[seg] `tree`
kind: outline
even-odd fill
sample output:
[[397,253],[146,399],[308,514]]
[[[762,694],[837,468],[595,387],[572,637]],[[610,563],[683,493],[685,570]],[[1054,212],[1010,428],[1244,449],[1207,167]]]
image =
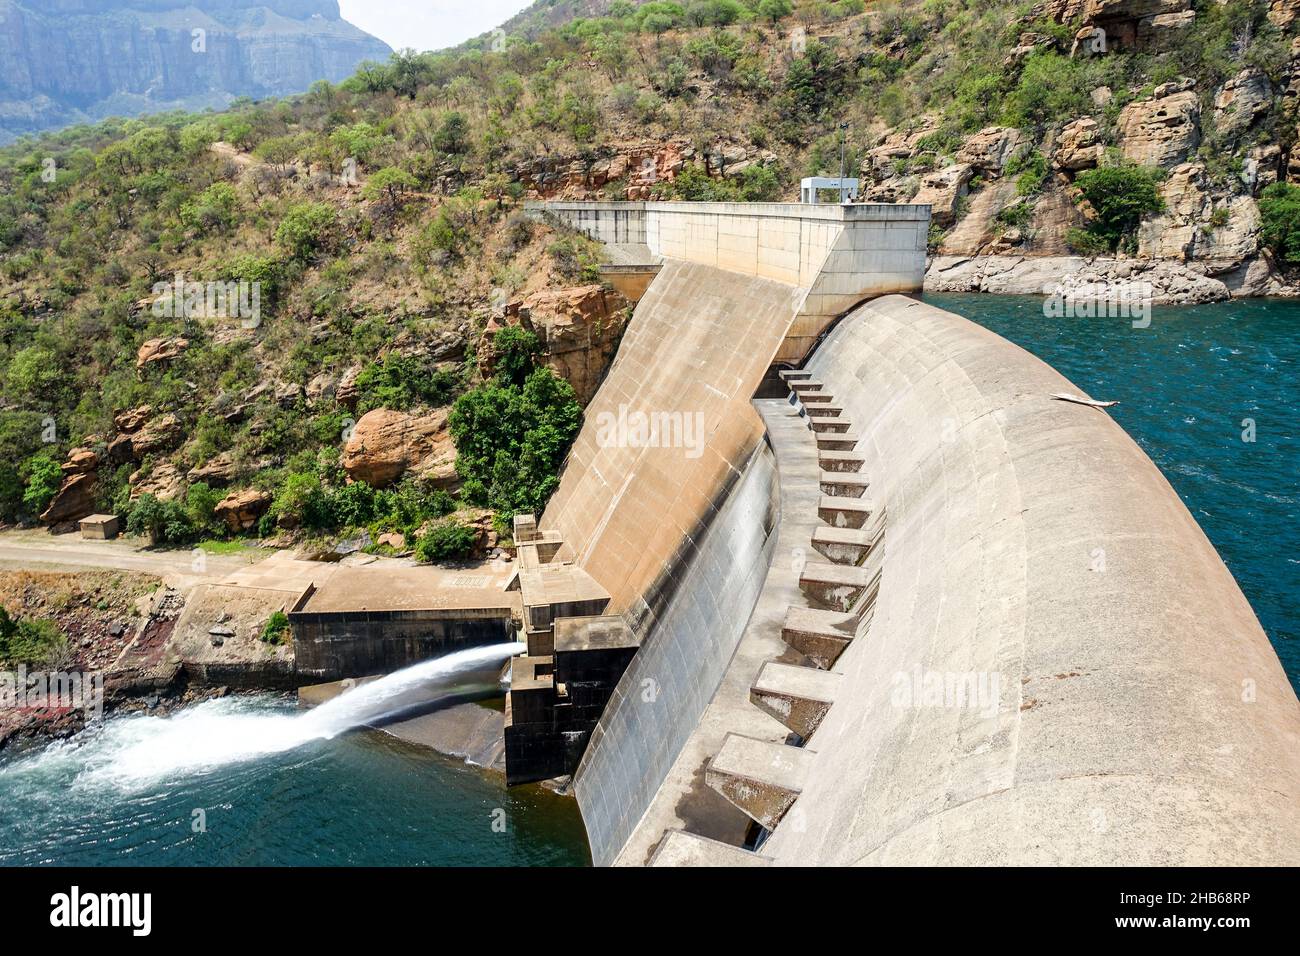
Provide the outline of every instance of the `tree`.
[[1279,182],[1270,185],[1261,193],[1259,204],[1262,220],[1261,236],[1264,242],[1279,260],[1290,265],[1300,265],[1300,187],[1290,183]]
[[1129,243],[1144,215],[1160,211],[1164,205],[1157,188],[1157,170],[1133,164],[1121,164],[1086,170],[1078,175],[1075,181],[1083,196],[1096,212],[1096,217],[1085,230],[1102,242],[1111,252],[1124,243]]
[[47,453],[41,453],[32,457],[27,464],[28,481],[22,498],[23,506],[31,516],[39,515],[49,504],[60,487],[62,480],[62,473],[59,463]]
[[759,0],[757,11],[759,15],[768,20],[774,25],[780,20],[789,15],[793,9],[789,0]]
[[468,121],[463,114],[453,111],[445,115],[438,129],[434,133],[432,141],[435,149],[449,155],[459,155],[468,151],[470,130]]
[[427,533],[420,537],[415,548],[416,557],[421,561],[432,562],[463,558],[469,555],[478,537],[477,532],[472,528],[453,518],[449,518],[432,525]]
[[338,217],[335,207],[322,203],[296,203],[289,207],[275,234],[276,242],[293,257],[302,260],[308,259],[318,252],[327,252],[333,249],[337,241]]
[[369,200],[379,200],[391,206],[400,205],[407,190],[415,188],[418,183],[410,173],[396,167],[384,167],[369,178],[362,190],[362,195]]

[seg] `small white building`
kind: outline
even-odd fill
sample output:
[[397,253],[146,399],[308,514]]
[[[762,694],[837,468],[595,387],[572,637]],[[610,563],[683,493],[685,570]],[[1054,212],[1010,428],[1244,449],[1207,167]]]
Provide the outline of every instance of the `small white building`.
[[840,192],[841,202],[849,202],[857,200],[859,185],[859,178],[821,177],[806,177],[801,179],[800,202],[806,204],[817,204],[819,191],[824,190],[836,190]]

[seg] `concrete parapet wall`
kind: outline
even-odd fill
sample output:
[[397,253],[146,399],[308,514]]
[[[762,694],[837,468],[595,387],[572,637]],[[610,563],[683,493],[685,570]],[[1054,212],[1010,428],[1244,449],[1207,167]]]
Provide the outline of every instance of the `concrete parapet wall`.
[[[1146,455],[1103,410],[1050,398],[1080,391],[1038,359],[961,317],[893,295],[863,306],[839,323],[807,364],[858,430],[873,497],[888,510],[879,593],[869,623],[834,665],[844,684],[809,747],[814,756],[796,808],[775,830],[762,851],[778,864],[1292,864],[1300,863],[1300,705],[1241,591],[1186,507]],[[946,689],[960,682],[971,692],[963,702]]]
[[654,255],[712,266],[730,272],[771,280],[789,287],[790,328],[776,357],[779,361],[799,362],[818,337],[837,317],[864,300],[887,293],[921,290],[931,207],[921,204],[806,205],[790,203],[693,203],[671,202],[621,203],[532,202],[527,207],[531,215],[548,214],[606,244],[644,243]]

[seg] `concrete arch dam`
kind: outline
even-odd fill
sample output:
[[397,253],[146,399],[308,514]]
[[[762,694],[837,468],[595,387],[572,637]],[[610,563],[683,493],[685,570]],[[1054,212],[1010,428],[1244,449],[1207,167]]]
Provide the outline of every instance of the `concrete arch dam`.
[[[1081,392],[1040,360],[971,322],[902,295],[866,293],[799,343],[790,341],[808,286],[706,262],[700,244],[680,258],[646,243],[656,269],[543,517],[518,529],[529,655],[516,661],[507,714],[507,757],[523,775],[570,770],[598,865],[927,864],[1294,864],[1300,861],[1300,705],[1244,596],[1185,506],[1145,454],[1102,409],[1052,397]],[[777,397],[755,397],[779,355],[800,351]],[[711,216],[705,204],[673,204],[656,216]]]

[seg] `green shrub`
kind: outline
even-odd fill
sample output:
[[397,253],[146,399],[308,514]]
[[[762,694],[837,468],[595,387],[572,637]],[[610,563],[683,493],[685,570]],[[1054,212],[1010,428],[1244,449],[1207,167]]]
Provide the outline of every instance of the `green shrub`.
[[1261,235],[1264,242],[1281,262],[1291,265],[1300,265],[1300,186],[1279,182],[1270,185],[1260,194],[1259,205],[1262,221]]
[[1163,210],[1163,202],[1157,189],[1158,171],[1147,167],[1129,164],[1122,164],[1100,167],[1082,172],[1075,181],[1084,197],[1096,211],[1096,219],[1085,228],[1108,251],[1114,251],[1122,245],[1131,245],[1132,238],[1143,216]]
[[454,519],[447,519],[436,523],[418,541],[415,548],[415,554],[418,559],[425,562],[434,562],[464,558],[469,555],[477,539],[477,532],[472,528]]
[[306,202],[291,205],[286,212],[275,233],[276,242],[292,257],[305,260],[317,254],[331,251],[337,243],[339,222],[335,207],[326,204]]
[[372,409],[381,407],[405,410],[422,403],[440,407],[450,401],[459,383],[457,376],[450,371],[434,368],[425,359],[415,356],[390,353],[380,360],[365,367],[355,380],[358,393],[357,413],[363,414]]
[[276,611],[270,616],[263,629],[260,636],[261,641],[274,645],[278,645],[288,642],[290,635],[289,629],[290,623],[286,614],[282,611]]
[[48,506],[61,485],[62,475],[60,465],[47,452],[31,457],[27,463],[28,480],[22,498],[23,505],[30,516],[35,517]]
[[44,619],[20,618],[15,620],[4,607],[0,607],[0,660],[11,666],[22,664],[38,666],[57,661],[66,650],[66,637],[52,621]]
[[478,504],[489,506],[506,515],[526,511],[540,513],[558,483],[558,471],[581,424],[581,408],[570,385],[547,368],[538,368],[529,375],[521,388],[498,378],[457,398],[449,422],[458,454],[456,466],[459,474],[467,480],[461,495]]

